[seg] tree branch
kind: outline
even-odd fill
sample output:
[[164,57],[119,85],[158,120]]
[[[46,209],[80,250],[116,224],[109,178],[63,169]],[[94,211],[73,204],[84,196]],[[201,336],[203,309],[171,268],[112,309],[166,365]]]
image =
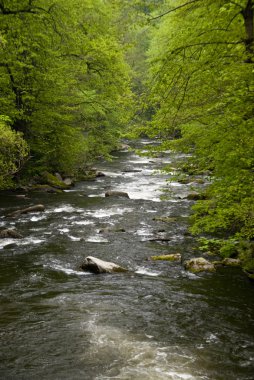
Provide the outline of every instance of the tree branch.
[[241,8],[242,9],[244,8],[239,4],[234,1],[232,1],[230,0],[229,3],[233,4]]
[[149,19],[149,21],[152,21],[160,18],[168,14],[184,7],[192,4],[198,2],[202,1],[200,0],[192,0],[186,3],[171,9],[162,14],[155,17]]
[[36,14],[38,10],[41,11],[48,13],[50,13],[51,9],[56,5],[54,3],[50,6],[48,10],[45,9],[37,6],[34,6],[33,3],[34,0],[29,0],[27,6],[26,6],[22,9],[12,10],[8,8],[6,8],[0,1],[0,15],[14,15],[22,13],[25,13]]
[[24,8],[19,10],[10,10],[9,8],[5,8],[3,4],[1,2],[0,4],[0,8],[1,14],[6,15],[13,15],[21,13],[36,13],[36,12],[32,10],[32,1],[30,0],[27,7]]
[[175,49],[170,52],[172,54],[173,54],[184,49],[196,46],[200,46],[215,45],[235,45],[243,43],[243,41],[230,42],[228,41],[216,41],[212,42],[205,42],[195,43],[187,45],[182,46]]

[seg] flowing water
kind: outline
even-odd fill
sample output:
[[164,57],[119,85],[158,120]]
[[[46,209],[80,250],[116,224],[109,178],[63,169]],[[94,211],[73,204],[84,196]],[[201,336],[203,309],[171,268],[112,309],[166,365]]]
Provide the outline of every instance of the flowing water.
[[[0,312],[1,334],[0,378],[4,380],[40,379],[55,380],[75,379],[96,380],[112,379],[133,380],[166,379],[203,380],[254,379],[254,287],[239,269],[230,268],[220,269],[214,274],[193,275],[185,271],[181,263],[155,262],[147,259],[152,255],[181,252],[184,260],[195,255],[195,245],[187,232],[187,218],[192,203],[184,198],[192,185],[165,182],[166,176],[158,170],[163,164],[172,162],[170,153],[151,159],[137,156],[134,152],[119,152],[115,160],[109,163],[102,163],[99,168],[107,175],[92,182],[84,182],[61,194],[49,194],[35,193],[28,199],[18,199],[12,194],[1,195],[0,204],[1,210],[0,227],[16,228],[25,237],[21,240],[5,239],[0,240],[1,308]],[[95,275],[79,272],[78,266],[88,254],[129,268],[128,273]],[[46,212],[23,215],[17,219],[3,218],[8,211],[43,202]],[[130,198],[105,198],[104,193],[109,189],[128,191]],[[170,224],[155,219],[161,216],[172,217]],[[165,189],[170,190],[168,199],[164,198]],[[148,142],[142,141],[141,146],[145,147]]]

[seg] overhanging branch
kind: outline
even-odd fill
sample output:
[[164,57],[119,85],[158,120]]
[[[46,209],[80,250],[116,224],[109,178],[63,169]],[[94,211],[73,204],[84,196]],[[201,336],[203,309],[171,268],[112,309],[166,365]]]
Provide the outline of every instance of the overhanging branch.
[[202,0],[192,0],[186,3],[171,9],[162,14],[149,19],[149,21],[152,21],[160,18],[170,13],[187,6],[197,2],[199,2]]

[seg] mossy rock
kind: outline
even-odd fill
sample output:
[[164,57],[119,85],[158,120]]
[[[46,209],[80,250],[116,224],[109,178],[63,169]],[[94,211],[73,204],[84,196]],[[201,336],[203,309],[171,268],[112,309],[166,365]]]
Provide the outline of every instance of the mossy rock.
[[229,258],[225,258],[222,260],[218,260],[218,261],[216,260],[212,262],[215,266],[220,266],[237,267],[241,267],[241,260],[239,259]]
[[228,258],[224,258],[222,261],[222,265],[227,266],[236,267],[240,267],[241,265],[241,261],[240,259]]
[[200,184],[204,184],[205,183],[204,179],[200,178],[196,178],[194,181],[195,183]]
[[86,170],[80,171],[76,177],[76,180],[79,181],[89,181],[94,180],[98,177],[97,172],[95,169],[88,169]]
[[201,193],[194,192],[189,194],[188,194],[186,198],[186,199],[195,201],[198,200],[203,200],[207,199],[206,195]]
[[61,190],[67,189],[70,187],[62,181],[56,176],[48,172],[44,172],[42,176],[42,179],[44,183],[58,189],[63,189]]
[[62,193],[63,190],[56,188],[52,186],[50,186],[46,184],[41,184],[43,185],[37,184],[39,185],[32,185],[30,188],[31,191],[38,191],[52,193]]
[[243,265],[243,270],[245,274],[250,278],[248,279],[254,280],[254,259],[252,258],[250,259],[245,261]]
[[252,274],[245,271],[244,272],[248,277],[251,281],[254,281],[254,273]]
[[160,217],[154,217],[153,220],[155,221],[159,221],[167,223],[172,223],[177,221],[177,218],[173,217],[162,216]]
[[183,178],[178,178],[177,181],[182,184],[188,184],[192,181],[191,177],[185,177]]
[[180,253],[176,253],[174,254],[161,255],[155,256],[151,256],[150,259],[154,261],[181,261],[181,255]]
[[185,261],[184,265],[186,270],[187,270],[193,273],[206,272],[215,272],[216,270],[214,263],[210,262],[207,260],[201,257],[197,258],[193,258],[189,260]]

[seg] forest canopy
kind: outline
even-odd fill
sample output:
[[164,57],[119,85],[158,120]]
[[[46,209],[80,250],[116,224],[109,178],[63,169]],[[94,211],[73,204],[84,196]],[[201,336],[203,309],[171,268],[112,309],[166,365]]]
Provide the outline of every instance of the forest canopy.
[[198,173],[208,173],[211,183],[206,192],[206,199],[198,202],[194,208],[192,233],[205,233],[235,240],[254,238],[254,188],[253,184],[254,174],[254,125],[253,121],[254,70],[253,0],[224,1],[218,0],[179,0],[177,1],[165,1],[160,10],[153,13],[149,21],[154,24],[151,34],[151,44],[148,54],[150,70],[149,93],[150,105],[155,110],[153,120],[145,130],[151,137],[159,136],[162,141],[162,149],[168,148],[190,153],[189,166]]
[[131,114],[132,95],[130,88],[130,69],[124,58],[125,47],[119,27],[120,8],[116,2],[96,0],[0,0],[0,85],[1,91],[0,100],[1,114],[9,119],[12,130],[20,134],[29,146],[30,153],[25,169],[31,174],[45,170],[71,173],[98,155],[107,155],[116,144],[119,131],[128,121]]

